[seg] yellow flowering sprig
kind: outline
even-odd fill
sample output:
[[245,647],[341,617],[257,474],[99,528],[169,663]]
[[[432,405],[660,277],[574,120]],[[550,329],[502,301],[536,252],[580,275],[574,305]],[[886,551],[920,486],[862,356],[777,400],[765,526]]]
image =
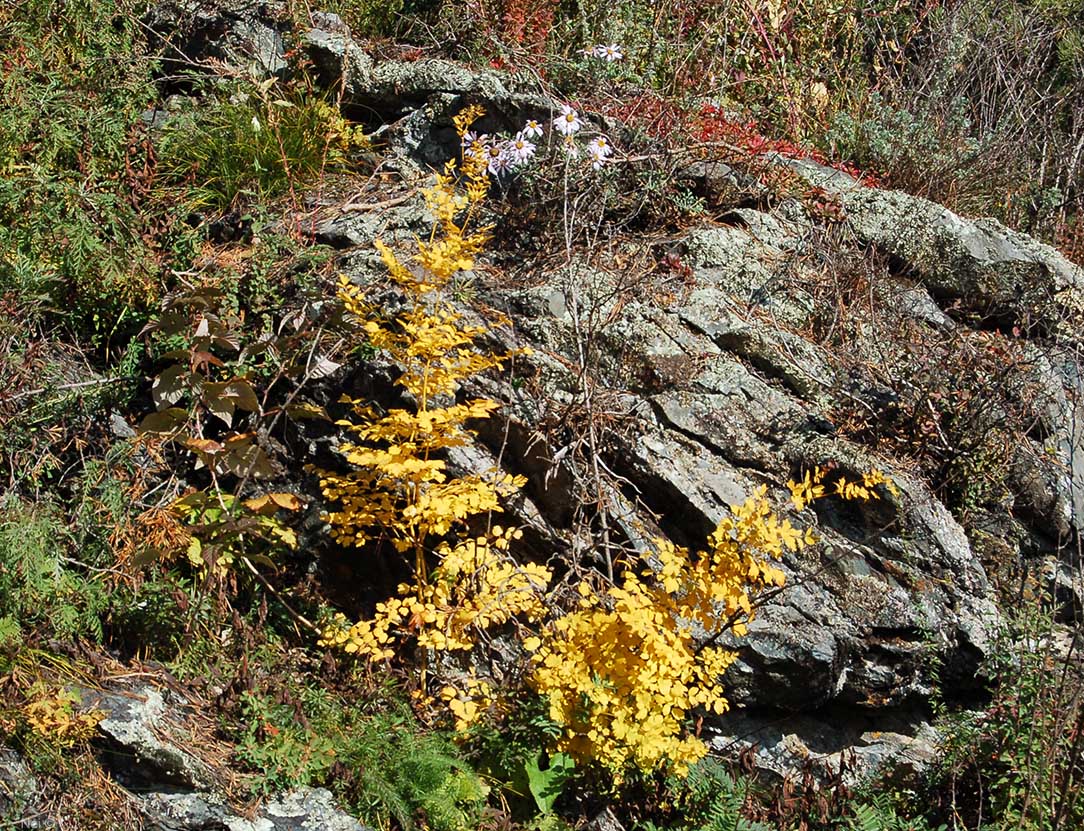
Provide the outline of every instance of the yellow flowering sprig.
[[[523,486],[525,479],[496,471],[484,475],[450,476],[442,452],[471,442],[470,420],[488,418],[499,405],[484,398],[449,404],[460,383],[473,375],[502,366],[507,357],[478,353],[473,344],[488,331],[486,327],[466,325],[441,292],[460,270],[469,269],[487,239],[487,230],[470,231],[472,215],[489,190],[484,164],[468,151],[459,169],[451,162],[424,195],[436,221],[429,241],[418,241],[418,253],[409,267],[386,244],[376,243],[390,275],[406,294],[407,309],[391,321],[368,301],[361,290],[343,278],[338,292],[347,314],[358,322],[372,346],[382,349],[402,371],[396,382],[410,397],[414,406],[381,413],[361,401],[345,398],[353,417],[337,422],[355,437],[339,449],[351,467],[346,474],[320,470],[322,493],[338,506],[327,514],[334,538],[345,546],[360,547],[379,535],[413,561],[414,581],[399,585],[397,595],[377,604],[372,617],[353,622],[338,614],[325,629],[321,642],[371,660],[392,659],[408,643],[423,650],[423,674],[419,692],[425,695],[424,651],[465,651],[474,648],[480,633],[518,618],[538,622],[546,611],[542,599],[552,576],[549,569],[535,564],[518,564],[510,550],[521,531],[496,525],[486,534],[465,536],[470,518],[500,510],[500,499]],[[489,684],[476,679],[460,686],[447,685],[441,694],[460,727],[466,727],[491,704]],[[455,120],[462,136],[481,110],[470,107]],[[442,539],[451,532],[461,534],[459,541]]]
[[[719,679],[736,657],[733,651],[715,644],[724,631],[740,637],[755,614],[755,595],[767,587],[782,587],[786,575],[773,562],[816,541],[812,531],[801,531],[775,513],[762,486],[741,505],[733,506],[709,538],[706,549],[695,554],[666,540],[658,540],[651,568],[626,567],[618,586],[596,592],[588,582],[580,583],[578,608],[553,622],[542,634],[523,643],[533,657],[529,683],[549,700],[550,717],[565,729],[556,746],[580,761],[597,761],[619,776],[631,765],[647,772],[664,764],[681,776],[707,752],[707,746],[686,728],[693,710],[700,708],[720,714],[729,709]],[[817,468],[799,483],[788,482],[796,508],[825,496],[824,469]],[[858,483],[845,483],[834,491],[845,499],[877,499],[876,484],[893,485],[880,471],[871,471]]]

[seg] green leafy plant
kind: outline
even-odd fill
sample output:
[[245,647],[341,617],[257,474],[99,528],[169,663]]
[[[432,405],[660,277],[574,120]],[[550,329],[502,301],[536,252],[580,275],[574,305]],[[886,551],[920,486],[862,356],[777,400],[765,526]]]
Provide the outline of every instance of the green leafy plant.
[[262,775],[254,789],[265,794],[275,793],[288,788],[323,782],[336,759],[336,744],[327,736],[316,733],[310,724],[299,721],[293,708],[283,705],[274,705],[265,699],[247,691],[242,698],[242,716],[245,726],[237,751],[238,758],[260,771]]
[[217,91],[204,106],[170,118],[158,143],[159,166],[166,181],[183,187],[183,200],[194,209],[205,208],[223,211],[254,202],[261,203],[290,192],[297,199],[298,189],[323,173],[342,168],[356,155],[371,148],[362,130],[347,123],[335,108],[324,99],[305,91],[279,87],[275,78],[238,90],[229,98]]
[[947,831],[948,827],[945,823],[935,826],[921,816],[908,818],[898,808],[891,793],[873,794],[868,801],[861,801],[853,806],[853,814],[847,822],[847,831]]
[[297,545],[297,536],[277,515],[281,510],[295,511],[301,508],[302,502],[297,496],[287,493],[269,493],[243,500],[226,493],[211,493],[196,491],[173,502],[173,508],[193,530],[185,553],[190,564],[202,572],[222,577],[242,560],[257,564],[274,565],[273,556],[277,549],[294,549]]
[[679,817],[661,826],[650,820],[637,825],[638,831],[769,831],[773,826],[748,819],[745,814],[750,802],[755,800],[752,794],[752,782],[746,778],[734,778],[723,763],[707,757],[691,767],[687,778],[668,780],[666,791],[670,811]]
[[575,760],[567,754],[558,752],[546,758],[542,754],[526,761],[524,765],[530,791],[540,812],[544,814],[551,812],[555,803],[560,796],[565,784],[575,771]]
[[1079,798],[1079,784],[1084,776],[1081,748],[1084,737],[1084,677],[1076,666],[1057,658],[1051,648],[1052,625],[1041,615],[1032,611],[1017,618],[1000,635],[984,669],[990,680],[993,700],[983,711],[944,714],[944,756],[930,778],[931,800],[943,818],[951,820],[955,827],[980,823],[991,829],[1026,829],[1030,831],[1080,827],[1084,820],[1084,805]]
[[47,503],[28,504],[12,493],[0,500],[0,606],[4,631],[9,642],[16,640],[19,633],[39,628],[61,638],[84,636],[98,638],[102,636],[101,616],[108,607],[109,595],[103,582],[94,578],[92,564],[70,557],[69,547],[74,542],[69,526],[59,511]]
[[452,743],[443,735],[423,729],[403,703],[390,700],[374,713],[330,690],[309,685],[279,693],[291,703],[275,702],[262,694],[246,693],[242,703],[243,730],[238,752],[241,759],[262,773],[254,788],[267,794],[285,787],[305,784],[324,785],[333,789],[344,803],[382,831],[394,826],[409,831],[419,825],[433,831],[476,831],[489,789],[462,758]]
[[152,62],[147,56],[136,3],[125,0],[74,0],[61,6],[46,0],[32,0],[0,9],[0,51],[5,57],[0,73],[0,95],[5,107],[0,133],[0,293],[13,292],[23,314],[46,316],[71,328],[76,335],[104,344],[137,328],[158,290],[159,259],[155,240],[174,225],[167,207],[148,201],[155,174],[152,152],[138,117],[153,99]]

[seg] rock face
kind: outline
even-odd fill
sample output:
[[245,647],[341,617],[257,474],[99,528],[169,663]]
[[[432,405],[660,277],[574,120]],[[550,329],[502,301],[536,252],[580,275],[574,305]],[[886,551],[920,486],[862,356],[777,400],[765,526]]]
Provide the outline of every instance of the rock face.
[[[935,682],[949,696],[970,693],[1000,617],[987,567],[965,529],[899,446],[879,447],[877,430],[902,418],[902,398],[932,373],[967,375],[968,365],[922,364],[925,343],[975,343],[974,350],[1024,354],[1007,333],[1058,340],[1081,303],[1084,273],[1051,248],[990,220],[966,220],[925,199],[864,186],[845,174],[807,162],[775,159],[805,182],[838,201],[848,244],[828,252],[816,247],[826,224],[793,198],[762,209],[743,203],[718,223],[691,230],[666,251],[689,270],[684,291],[659,300],[625,272],[602,269],[587,253],[560,269],[535,273],[531,287],[513,289],[476,274],[477,299],[511,316],[517,325],[506,346],[531,346],[526,388],[484,379],[485,394],[508,402],[504,423],[492,428],[488,444],[453,460],[466,469],[498,456],[532,480],[523,504],[513,507],[533,548],[546,554],[577,548],[575,517],[585,499],[582,419],[594,419],[601,437],[591,449],[608,474],[589,481],[595,499],[604,493],[612,544],[641,551],[657,533],[696,547],[727,511],[761,484],[781,498],[786,480],[818,464],[850,476],[880,466],[896,481],[900,494],[862,505],[819,504],[796,519],[817,530],[821,543],[783,561],[788,586],[766,602],[738,648],[740,657],[725,679],[734,711],[705,725],[715,750],[734,753],[753,747],[758,765],[781,776],[816,758],[836,766],[852,750],[862,772],[895,758],[920,767],[937,741],[924,722],[924,703]],[[317,14],[301,42],[327,86],[342,90],[345,110],[371,121],[400,169],[421,177],[426,165],[441,165],[459,147],[449,119],[465,103],[482,103],[488,114],[481,131],[506,131],[553,112],[555,103],[507,73],[470,71],[446,60],[375,61],[332,14]],[[1014,363],[1003,374],[1020,378],[1019,397],[1034,397],[1039,415],[996,480],[1005,493],[975,499],[991,518],[989,537],[1017,535],[1014,552],[1054,554],[1049,579],[1070,609],[1080,600],[1065,587],[1080,577],[1066,544],[1084,529],[1084,418],[1080,358],[1069,348]],[[155,738],[159,704],[150,692],[140,705],[112,706],[102,734],[145,760],[158,778],[188,791],[142,797],[161,828],[357,828],[343,819],[308,819],[327,802],[321,791],[290,795],[264,807],[258,821],[239,820],[213,799],[213,779],[193,760]],[[361,283],[373,275],[372,237],[407,238],[426,225],[422,198],[409,192],[377,213],[345,214],[322,225],[318,237],[344,249],[343,270]],[[273,31],[236,27],[232,11],[219,11],[215,46],[190,46],[196,53],[219,55],[241,31],[245,54],[275,72]],[[827,271],[837,282],[836,306],[845,304],[836,262],[869,256],[883,261],[844,316],[820,292]],[[727,164],[703,162],[682,174],[714,193],[763,192]],[[970,481],[981,477],[978,459],[964,458]],[[846,350],[832,338],[846,330]]]
[[895,191],[863,186],[844,173],[804,161],[789,161],[789,165],[810,184],[821,187],[838,197],[845,211],[847,225],[859,239],[898,258],[903,267],[919,279],[937,300],[956,301],[958,309],[1007,328],[1015,325],[1055,330],[1062,319],[1060,312],[1067,293],[1078,295],[1084,284],[1084,271],[1051,247],[1012,230],[993,219],[967,220],[928,200]]
[[[200,733],[194,729],[192,705],[175,692],[149,686],[117,687],[106,690],[81,690],[82,708],[102,714],[94,744],[107,771],[132,794],[149,831],[367,831],[366,827],[337,807],[330,792],[321,788],[297,788],[242,812],[226,802],[219,772],[202,759],[192,739]],[[14,754],[5,757],[0,751],[0,777],[9,783],[11,816],[32,816],[34,779]],[[49,828],[54,826],[43,824],[26,828]]]
[[[812,333],[823,326],[824,299],[815,294],[818,222],[799,201],[786,200],[771,211],[739,206],[722,224],[693,229],[668,249],[690,272],[685,293],[660,303],[624,275],[600,270],[585,258],[515,291],[478,278],[479,299],[515,318],[517,339],[506,344],[532,346],[530,393],[487,382],[484,394],[508,401],[507,422],[492,431],[491,444],[533,482],[518,513],[536,550],[575,550],[573,527],[584,472],[569,448],[582,445],[582,435],[545,426],[555,407],[570,412],[592,396],[606,395],[608,416],[598,452],[605,464],[613,544],[642,550],[655,532],[696,547],[729,508],[763,483],[779,496],[783,482],[803,469],[827,464],[851,476],[876,466],[885,469],[899,485],[900,495],[859,507],[824,504],[797,519],[817,528],[821,544],[783,562],[789,584],[760,610],[725,681],[735,711],[710,724],[715,748],[741,752],[755,740],[757,764],[782,776],[816,757],[835,765],[853,750],[858,775],[895,757],[919,767],[929,758],[936,740],[925,723],[925,702],[935,683],[951,697],[978,689],[977,673],[1000,620],[994,588],[967,532],[926,483],[890,456],[871,452],[836,426],[841,411],[858,408],[874,419],[900,405],[892,377],[864,372]],[[975,327],[1018,326],[1034,333],[1056,331],[1066,303],[1084,287],[1082,271],[1050,248],[989,220],[965,220],[926,200],[864,186],[844,174],[802,161],[776,160],[840,202],[856,255],[871,251],[889,264],[870,288],[892,320],[852,320],[852,348],[882,353],[880,371],[917,372],[914,352],[881,340],[891,324],[908,329],[914,339],[963,337]],[[495,131],[520,118],[543,116],[553,106],[499,73],[471,73],[445,62],[375,63],[340,31],[316,30],[305,35],[311,55],[328,77],[342,80],[349,102],[385,114],[392,155],[438,165],[451,155],[447,117],[465,102],[481,102],[493,116]],[[1016,479],[1032,481],[1033,497],[1015,487],[1021,513],[1031,504],[1031,527],[1061,523],[1051,547],[1060,551],[1081,517],[1076,390],[1065,372],[1049,367],[1040,377],[1049,389],[1046,430],[1070,472],[1058,475],[1023,442]],[[682,174],[717,192],[757,189],[727,165],[699,164]],[[365,227],[351,222],[344,267],[365,283],[373,266]],[[384,233],[395,235],[395,218],[384,214]],[[417,220],[414,203],[401,214],[408,224]],[[585,336],[585,320],[603,321]]]
[[154,47],[161,53],[166,74],[194,74],[216,64],[259,77],[282,74],[287,68],[283,35],[288,28],[285,7],[259,0],[167,0],[153,7],[144,21]]

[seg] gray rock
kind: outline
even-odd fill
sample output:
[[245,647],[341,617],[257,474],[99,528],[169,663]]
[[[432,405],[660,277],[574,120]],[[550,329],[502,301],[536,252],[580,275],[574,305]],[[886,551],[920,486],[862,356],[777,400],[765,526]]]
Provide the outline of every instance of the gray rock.
[[[740,316],[733,283],[721,278],[662,309],[636,299],[614,304],[615,288],[585,272],[574,290],[549,283],[530,290],[519,305],[518,330],[549,351],[576,356],[575,319],[607,320],[590,341],[600,352],[591,367],[598,382],[642,388],[639,395],[650,408],[622,407],[636,418],[635,428],[617,434],[606,463],[633,488],[645,516],[658,517],[664,531],[681,543],[698,547],[731,505],[740,503],[763,481],[779,485],[794,471],[831,461],[852,478],[882,463],[835,436],[817,413],[829,405],[835,370],[831,357],[797,335],[758,316]],[[823,545],[784,562],[789,585],[761,609],[746,638],[731,642],[740,655],[724,682],[733,702],[793,711],[844,703],[869,709],[908,706],[930,694],[930,656],[938,656],[954,686],[971,686],[998,617],[988,580],[962,529],[921,484],[901,478],[902,496],[866,506],[825,504],[801,524],[817,523]],[[693,232],[688,250],[697,268],[735,269],[729,254],[744,249],[767,269],[761,244],[743,228]],[[647,534],[628,533],[629,544],[638,550]]]
[[[684,262],[693,269],[695,285],[699,288],[714,289],[732,296],[740,304],[750,310],[757,310],[773,316],[785,325],[798,327],[804,324],[811,311],[810,301],[790,290],[792,258],[784,249],[790,239],[785,232],[779,237],[759,237],[745,228],[721,226],[691,231],[681,244]],[[766,234],[767,224],[760,230]],[[794,280],[800,279],[796,270]]]
[[313,231],[316,241],[342,249],[356,247],[363,249],[349,264],[353,272],[363,271],[368,275],[382,272],[383,266],[380,256],[374,247],[374,241],[379,239],[391,246],[400,241],[411,240],[432,221],[420,193],[405,203],[376,210],[360,210],[344,212],[320,222]]
[[41,794],[38,780],[23,759],[12,749],[0,747],[0,823],[5,827],[20,829],[36,829],[49,830],[59,828],[56,820],[47,813],[39,803]]
[[607,806],[590,821],[587,826],[588,831],[625,831],[624,827],[619,821],[611,808]]
[[359,109],[388,124],[408,118],[408,123],[399,125],[392,146],[402,145],[424,163],[438,165],[458,151],[459,140],[452,127],[451,117],[468,103],[479,103],[486,109],[486,115],[476,128],[484,132],[516,132],[528,118],[546,119],[557,109],[551,99],[536,92],[533,79],[519,78],[494,70],[474,70],[450,61],[428,58],[415,61],[375,61],[332,21],[323,20],[323,28],[314,28],[303,35],[304,45],[324,85],[342,91],[344,104]]
[[924,720],[921,712],[906,710],[889,710],[875,713],[831,712],[815,715],[781,715],[740,709],[728,713],[720,729],[712,728],[705,735],[713,752],[725,758],[749,761],[760,774],[770,779],[781,780],[808,769],[816,778],[826,779],[841,773],[844,783],[853,786],[884,772],[892,771],[892,778],[900,787],[916,783],[937,757],[940,734]]
[[709,204],[730,206],[746,195],[761,196],[767,192],[767,188],[754,177],[742,172],[719,160],[701,160],[693,162],[676,173],[675,178],[678,182],[690,183],[695,192],[702,193]]
[[288,28],[286,11],[283,6],[258,0],[166,0],[152,7],[144,21],[152,37],[152,47],[162,56],[164,66],[169,73],[190,73],[203,70],[209,64],[222,64],[236,71],[260,77],[279,75],[285,72],[287,65],[282,33]]
[[172,704],[168,707],[161,691],[151,687],[136,687],[129,692],[117,691],[83,690],[82,707],[105,713],[97,728],[101,737],[98,742],[111,760],[111,766],[119,779],[139,785],[148,784],[196,790],[210,790],[216,788],[216,778],[212,770],[199,758],[166,738],[171,726],[175,727],[184,719],[180,712],[184,704]]
[[331,793],[327,789],[306,787],[292,790],[262,806],[248,819],[233,811],[221,797],[201,794],[156,793],[141,796],[141,807],[155,831],[369,831],[359,821],[337,808]]
[[698,289],[678,308],[681,319],[696,330],[711,338],[716,345],[746,359],[769,378],[778,378],[800,397],[812,403],[827,404],[826,394],[836,383],[835,369],[818,348],[806,340],[786,330],[754,318],[745,319],[727,309],[726,301],[716,289]]
[[331,793],[323,788],[298,788],[265,805],[263,816],[271,823],[267,830],[282,831],[366,831],[365,827],[355,819],[337,808]]
[[809,183],[825,188],[839,197],[846,213],[848,227],[863,241],[897,258],[939,300],[951,301],[963,311],[1002,325],[1038,326],[1047,331],[1057,330],[1067,301],[1078,302],[1084,286],[1084,271],[1051,247],[991,219],[966,220],[934,202],[902,192],[862,186],[849,176],[808,161],[790,160],[786,163]]
[[337,24],[333,19],[314,19],[316,27],[302,34],[302,42],[323,86],[332,89],[342,88],[346,94],[358,94],[366,87],[372,74],[373,59],[351,39],[348,29]]
[[888,306],[901,315],[923,322],[935,330],[948,332],[958,325],[942,310],[924,288],[898,279],[887,279],[877,282],[874,288],[881,296]]

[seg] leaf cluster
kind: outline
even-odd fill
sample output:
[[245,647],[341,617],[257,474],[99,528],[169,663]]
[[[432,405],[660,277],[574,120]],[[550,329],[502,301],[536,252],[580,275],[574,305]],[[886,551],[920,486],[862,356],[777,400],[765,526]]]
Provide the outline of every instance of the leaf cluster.
[[[348,399],[354,417],[338,423],[358,438],[339,447],[350,468],[345,474],[320,471],[323,494],[339,506],[327,515],[338,543],[362,548],[378,533],[412,561],[414,582],[401,584],[397,596],[377,604],[375,617],[351,624],[340,615],[325,632],[323,642],[373,659],[394,657],[404,643],[439,651],[466,651],[474,647],[481,632],[501,626],[518,617],[536,621],[546,612],[541,597],[551,577],[550,569],[534,564],[517,564],[510,547],[521,532],[496,526],[479,535],[469,535],[470,519],[500,509],[500,497],[522,486],[524,479],[501,472],[448,477],[445,451],[470,443],[469,420],[489,417],[497,402],[481,399],[455,404],[456,387],[475,374],[501,367],[508,358],[478,352],[473,345],[488,329],[466,324],[441,292],[461,269],[469,269],[485,241],[487,232],[468,228],[489,187],[483,159],[468,150],[459,170],[450,162],[425,195],[436,221],[432,238],[421,242],[412,268],[385,245],[377,244],[391,277],[405,294],[407,309],[390,321],[366,301],[361,291],[344,280],[339,291],[344,306],[374,347],[384,350],[399,369],[397,383],[414,406],[381,413],[360,401]],[[482,714],[492,699],[489,682],[471,676],[457,685],[447,684],[440,692],[460,727],[466,728]],[[481,112],[470,108],[455,118],[461,136]],[[442,539],[451,532],[459,535],[459,542]]]
[[[619,776],[630,766],[647,772],[667,765],[680,775],[707,753],[707,746],[696,736],[687,734],[686,724],[697,708],[722,713],[729,708],[719,680],[737,653],[716,643],[725,632],[740,637],[755,613],[755,596],[764,589],[783,586],[785,573],[772,562],[815,541],[811,532],[801,532],[776,514],[763,487],[743,504],[734,506],[708,539],[708,548],[695,554],[666,540],[657,540],[653,558],[646,563],[627,563],[615,586],[598,587],[586,578],[578,585],[579,607],[553,620],[540,638],[529,638],[523,645],[533,653],[529,683],[549,701],[550,717],[566,729],[556,746],[581,761],[599,763]],[[823,469],[816,469],[800,483],[790,483],[796,506],[824,496]],[[888,481],[876,470],[861,483],[837,483],[836,492],[844,498],[875,499],[874,486]]]

